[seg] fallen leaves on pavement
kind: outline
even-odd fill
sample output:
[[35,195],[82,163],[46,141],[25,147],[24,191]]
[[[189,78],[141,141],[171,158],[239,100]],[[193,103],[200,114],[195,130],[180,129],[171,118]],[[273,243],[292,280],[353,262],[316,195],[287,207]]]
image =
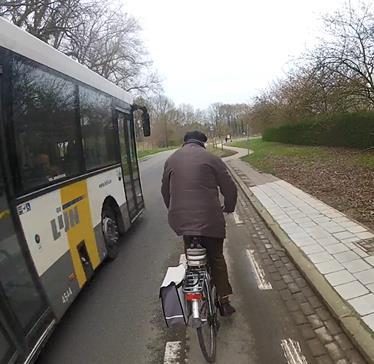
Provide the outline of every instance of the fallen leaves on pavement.
[[329,153],[329,157],[319,159],[283,156],[272,156],[266,159],[266,164],[271,167],[275,175],[291,183],[321,200],[331,206],[353,218],[374,230],[374,168],[367,166],[361,166],[357,161],[358,154],[367,152],[360,152],[354,150],[339,148],[326,148]]

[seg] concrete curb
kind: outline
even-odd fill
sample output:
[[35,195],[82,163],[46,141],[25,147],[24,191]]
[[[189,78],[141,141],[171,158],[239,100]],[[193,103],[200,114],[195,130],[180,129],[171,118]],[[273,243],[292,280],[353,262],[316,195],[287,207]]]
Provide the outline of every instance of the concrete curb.
[[343,300],[330,285],[323,276],[305,256],[300,250],[289,238],[255,196],[231,167],[227,165],[228,169],[233,177],[272,232],[286,250],[295,264],[318,293],[329,308],[331,312],[337,319],[346,333],[348,334],[359,350],[369,363],[374,363],[374,337],[368,329],[366,325],[358,316],[352,307]]

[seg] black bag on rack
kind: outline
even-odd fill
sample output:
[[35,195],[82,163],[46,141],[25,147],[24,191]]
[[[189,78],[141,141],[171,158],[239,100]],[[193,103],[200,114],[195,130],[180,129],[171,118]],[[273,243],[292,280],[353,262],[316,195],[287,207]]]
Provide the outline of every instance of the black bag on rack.
[[160,297],[165,321],[168,327],[175,327],[186,326],[188,321],[186,305],[182,286],[185,275],[185,266],[182,264],[176,267],[169,267],[166,274],[160,289]]

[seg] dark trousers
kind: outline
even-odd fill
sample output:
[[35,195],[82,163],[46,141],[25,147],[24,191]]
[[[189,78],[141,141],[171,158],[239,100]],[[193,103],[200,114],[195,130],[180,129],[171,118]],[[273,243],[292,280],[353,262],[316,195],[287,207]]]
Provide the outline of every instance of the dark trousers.
[[[205,237],[200,237],[199,244],[206,248],[207,252],[208,262],[211,268],[212,277],[217,289],[217,293],[219,297],[224,297],[228,295],[232,294],[232,288],[229,282],[228,275],[227,267],[223,253],[223,247],[224,239],[219,238]],[[190,246],[191,237],[187,236],[184,236],[185,250]]]

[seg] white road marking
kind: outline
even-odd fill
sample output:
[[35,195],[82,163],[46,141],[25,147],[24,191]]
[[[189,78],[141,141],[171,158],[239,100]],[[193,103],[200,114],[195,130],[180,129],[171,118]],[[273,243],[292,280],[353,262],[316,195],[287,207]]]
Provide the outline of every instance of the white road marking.
[[262,268],[255,259],[254,252],[255,251],[247,249],[246,252],[252,268],[253,272],[254,272],[256,281],[259,289],[262,290],[267,290],[272,289],[272,287],[271,283],[267,281],[264,270]]
[[236,211],[234,211],[233,214],[234,219],[236,224],[243,224],[243,222]]
[[308,364],[308,363],[304,355],[302,354],[301,349],[299,342],[289,338],[287,339],[282,339],[281,342],[281,346],[283,350],[284,355],[287,360],[288,364]]
[[182,346],[181,341],[175,341],[173,342],[167,342],[165,347],[164,360],[164,364],[177,364],[181,362],[181,359],[180,354]]

